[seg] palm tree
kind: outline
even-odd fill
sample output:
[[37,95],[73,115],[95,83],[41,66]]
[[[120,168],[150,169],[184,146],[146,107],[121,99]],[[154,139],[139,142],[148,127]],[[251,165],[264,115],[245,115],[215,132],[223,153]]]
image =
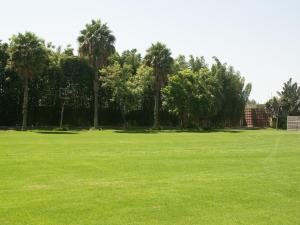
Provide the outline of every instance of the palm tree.
[[161,90],[165,84],[167,79],[167,76],[171,71],[173,60],[171,56],[171,51],[163,44],[159,42],[157,43],[152,45],[147,51],[147,53],[145,57],[145,61],[146,65],[152,67],[153,69],[154,75],[154,77],[155,75],[153,87],[154,85],[154,121],[153,128],[158,128],[159,122],[159,118],[160,104],[161,106],[160,100]]
[[94,94],[94,127],[97,128],[98,126],[98,103],[99,81],[99,70],[103,68],[107,64],[107,60],[110,55],[115,52],[114,42],[115,44],[115,38],[111,31],[107,25],[108,24],[102,24],[100,20],[92,20],[91,24],[86,24],[85,29],[81,30],[80,35],[78,38],[79,45],[79,52],[80,56],[87,57],[91,66],[94,70],[95,75],[94,80],[93,86]]
[[19,33],[18,35],[13,35],[10,40],[10,44],[9,48],[10,58],[11,67],[19,74],[23,81],[23,89],[24,93],[22,111],[23,118],[22,123],[22,130],[26,130],[27,126],[28,102],[28,90],[29,92],[28,84],[30,80],[33,76],[38,75],[43,69],[47,61],[48,56],[46,48],[43,40],[37,37],[34,33],[27,32],[23,34]]

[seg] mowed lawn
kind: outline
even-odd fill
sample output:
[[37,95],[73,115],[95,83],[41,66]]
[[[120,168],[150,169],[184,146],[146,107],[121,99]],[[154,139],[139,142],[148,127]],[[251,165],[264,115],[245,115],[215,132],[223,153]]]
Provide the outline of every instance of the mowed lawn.
[[139,131],[89,131],[57,133],[53,132],[30,131],[24,132],[0,131],[0,225],[161,225],[290,225],[300,224],[300,133],[271,130],[256,130],[248,131],[228,130],[213,132],[187,132],[165,131],[156,133]]

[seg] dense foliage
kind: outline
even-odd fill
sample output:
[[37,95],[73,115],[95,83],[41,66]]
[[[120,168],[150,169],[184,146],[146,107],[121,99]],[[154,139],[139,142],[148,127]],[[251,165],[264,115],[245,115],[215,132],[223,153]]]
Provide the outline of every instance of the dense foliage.
[[221,64],[219,60],[214,57],[215,61],[210,70],[204,61],[203,57],[194,59],[191,55],[189,62],[186,62],[184,57],[180,55],[177,59],[175,64],[178,69],[169,77],[167,86],[163,89],[164,99],[163,103],[165,108],[179,116],[182,126],[191,126],[210,127],[212,122],[221,124],[227,121],[233,125],[239,123],[247,100],[251,91],[251,85],[249,84],[245,85],[244,78],[241,77],[239,73],[234,71],[233,67],[229,67],[225,64]]
[[13,36],[8,44],[0,42],[0,126],[14,126],[23,124],[26,129],[28,110],[28,124],[32,126],[86,126],[111,125],[121,125],[152,126],[156,128],[162,126],[204,127],[231,125],[239,124],[241,118],[251,90],[251,84],[245,84],[244,78],[231,67],[221,63],[218,59],[214,58],[215,62],[210,66],[206,63],[204,58],[191,56],[187,59],[182,54],[173,59],[171,51],[167,46],[159,42],[151,45],[144,57],[135,49],[127,50],[120,54],[115,49],[115,38],[108,26],[100,21],[93,21],[80,32],[78,39],[79,44],[78,55],[74,54],[70,46],[63,50],[55,47],[51,43],[47,44],[34,34],[29,32]]

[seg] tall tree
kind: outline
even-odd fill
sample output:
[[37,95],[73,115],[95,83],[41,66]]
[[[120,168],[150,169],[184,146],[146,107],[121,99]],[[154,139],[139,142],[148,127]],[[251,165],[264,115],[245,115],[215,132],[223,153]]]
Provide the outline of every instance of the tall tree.
[[273,98],[266,102],[265,107],[266,107],[266,111],[272,118],[276,118],[276,129],[278,129],[279,119],[280,115],[281,117],[282,109],[282,104],[281,100],[276,97],[273,97]]
[[2,43],[1,39],[0,42],[0,72],[3,72],[9,58],[8,49],[8,44],[6,43]]
[[117,54],[112,55],[109,59],[109,65],[100,71],[100,76],[101,84],[102,88],[110,93],[109,100],[112,103],[116,103],[120,110],[123,120],[124,126],[127,126],[127,122],[126,118],[128,113],[141,109],[144,95],[146,90],[148,90],[151,83],[153,77],[151,68],[147,67],[141,63],[141,55],[135,49],[124,51],[120,56]]
[[8,48],[8,44],[0,41],[0,124],[6,126],[11,125],[16,123],[16,119],[20,108],[20,77],[13,71],[7,66],[9,58]]
[[133,50],[127,50],[123,52],[120,58],[120,61],[122,66],[126,66],[126,65],[130,66],[133,74],[135,74],[141,63],[141,59],[142,59],[140,52],[139,54],[136,49],[131,49]]
[[167,79],[167,75],[170,74],[172,66],[173,60],[171,56],[171,51],[163,44],[159,42],[157,43],[152,45],[147,51],[147,53],[145,57],[145,61],[146,65],[153,68],[154,77],[155,77],[153,86],[154,88],[154,121],[153,128],[158,128],[159,122],[159,115],[161,103],[160,104],[161,89],[165,86]]
[[282,105],[283,114],[286,116],[291,115],[297,115],[300,113],[298,110],[298,108],[300,100],[300,85],[299,88],[297,82],[294,83],[291,77],[283,86],[282,91],[278,92]]
[[177,73],[177,72],[185,70],[189,68],[189,65],[187,61],[186,62],[186,57],[183,55],[179,55],[178,57],[174,59],[173,68],[174,66],[173,73]]
[[171,112],[179,116],[182,127],[186,126],[188,121],[190,125],[203,126],[209,126],[209,119],[216,114],[217,110],[216,89],[218,89],[217,80],[213,78],[207,68],[201,70],[198,72],[193,72],[192,70],[188,69],[183,70],[173,75],[169,76],[167,86],[163,90],[163,106]]
[[241,121],[240,120],[244,112],[244,109],[248,100],[252,87],[250,83],[246,84],[244,77],[241,76],[239,72],[236,72],[230,65],[229,68],[226,64],[222,64],[216,57],[214,57],[215,63],[212,65],[211,70],[212,76],[215,76],[218,81],[220,87],[218,99],[220,105],[220,109],[217,116],[218,120],[223,123],[223,122],[227,123],[227,120],[231,125],[236,124]]
[[39,74],[43,69],[46,63],[47,59],[47,51],[43,40],[37,37],[34,33],[28,32],[23,34],[19,33],[18,35],[13,35],[10,40],[9,53],[10,51],[10,60],[12,68],[16,71],[23,81],[24,92],[22,112],[23,116],[22,124],[22,128],[24,131],[27,127],[28,102],[28,84],[30,79],[34,76]]
[[93,94],[92,86],[94,75],[93,71],[86,59],[80,58],[80,57],[68,54],[67,55],[65,50],[64,53],[61,57],[60,64],[60,68],[62,72],[59,85],[60,89],[60,97],[62,110],[64,106],[69,106],[72,110],[88,108],[92,107],[92,101],[91,101]]
[[[2,43],[0,39],[0,78],[2,82],[0,84],[0,95],[1,97],[4,92],[4,86],[5,68],[6,66],[9,58],[8,49],[8,44],[6,43]],[[1,104],[0,106],[1,108]]]
[[122,116],[123,122],[125,128],[127,125],[126,116],[129,112],[137,110],[141,107],[142,103],[143,97],[144,92],[147,87],[147,83],[148,77],[146,77],[147,73],[140,74],[140,72],[135,74],[133,69],[131,65],[125,63],[122,67],[117,61],[114,65],[110,65],[100,71],[102,76],[100,77],[103,88],[109,88],[112,93],[112,97],[110,100],[117,103],[120,109]]
[[207,65],[203,56],[199,57],[201,58],[197,57],[195,58],[194,56],[190,55],[189,62],[188,61],[190,69],[194,72],[198,72],[201,70],[199,69],[206,68],[207,66]]
[[99,20],[92,20],[91,24],[86,24],[85,29],[81,30],[80,35],[78,38],[78,41],[80,45],[79,50],[80,55],[88,58],[90,64],[94,70],[95,75],[94,80],[93,86],[94,92],[94,127],[97,128],[98,126],[98,108],[99,108],[98,104],[99,84],[99,69],[101,69],[105,66],[110,55],[116,51],[114,46],[115,42],[115,38],[112,32],[109,28],[105,22],[104,24]]

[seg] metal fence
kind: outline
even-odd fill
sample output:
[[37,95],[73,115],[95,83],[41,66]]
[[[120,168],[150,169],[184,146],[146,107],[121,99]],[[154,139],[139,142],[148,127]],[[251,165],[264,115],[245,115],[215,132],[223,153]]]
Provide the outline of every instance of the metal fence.
[[287,130],[292,131],[300,131],[300,116],[288,116],[287,119]]

